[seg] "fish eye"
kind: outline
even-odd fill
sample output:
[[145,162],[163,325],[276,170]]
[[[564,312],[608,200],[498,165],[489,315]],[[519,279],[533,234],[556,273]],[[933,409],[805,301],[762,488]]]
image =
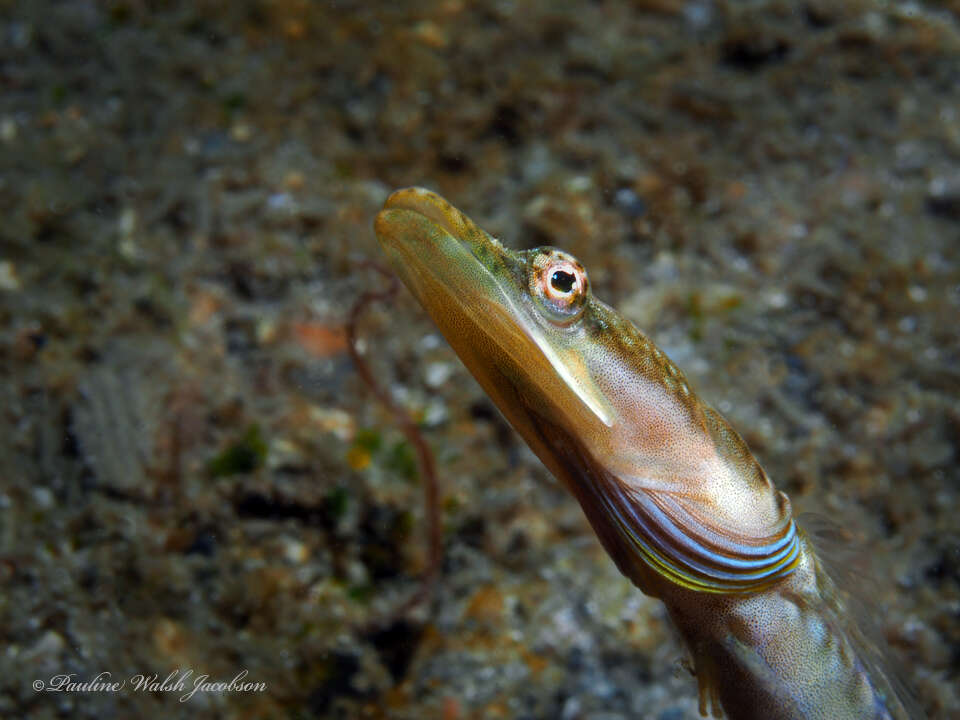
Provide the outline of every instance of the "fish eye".
[[551,275],[551,288],[559,293],[570,293],[576,281],[576,275],[559,269]]
[[530,280],[532,294],[538,301],[539,306],[551,322],[561,325],[569,324],[579,317],[583,309],[589,286],[587,276],[583,267],[573,256],[553,248],[543,248],[535,251]]

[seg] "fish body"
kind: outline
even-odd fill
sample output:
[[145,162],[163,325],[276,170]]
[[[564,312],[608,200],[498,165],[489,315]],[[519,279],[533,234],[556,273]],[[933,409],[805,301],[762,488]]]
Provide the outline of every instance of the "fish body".
[[640,590],[663,601],[690,651],[699,686],[701,714],[737,720],[911,718],[872,656],[812,543],[796,522],[788,496],[777,490],[739,435],[720,414],[697,397],[681,370],[634,325],[592,295],[585,269],[575,258],[556,248],[510,251],[437,194],[417,187],[392,193],[375,220],[375,231],[394,269],[424,307],[476,379],[541,460],[576,497],[603,546],[619,568]]

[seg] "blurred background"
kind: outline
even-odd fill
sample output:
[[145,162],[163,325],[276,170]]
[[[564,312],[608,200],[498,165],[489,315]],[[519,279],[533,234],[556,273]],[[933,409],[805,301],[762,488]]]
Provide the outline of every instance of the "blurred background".
[[[343,326],[358,295],[389,283],[357,263],[381,257],[370,223],[390,190],[413,183],[435,189],[511,247],[559,245],[585,262],[596,294],[648,332],[686,372],[701,395],[730,419],[798,510],[820,513],[852,531],[856,568],[872,576],[870,611],[930,717],[960,719],[960,471],[960,3],[939,2],[651,0],[575,2],[544,0],[373,2],[289,0],[0,0],[0,716],[14,718],[516,718],[693,720],[697,690],[662,606],[633,589],[606,557],[576,504],[511,431],[407,292],[363,314],[362,347],[384,386],[416,417],[438,463],[445,557],[433,600],[384,627],[375,625],[414,592],[428,564],[422,482],[412,447],[356,375],[347,353]],[[181,693],[130,689],[130,677],[188,671],[226,682],[244,670],[263,692]],[[65,673],[88,682],[104,671],[129,683],[123,692],[36,692],[32,683]]]

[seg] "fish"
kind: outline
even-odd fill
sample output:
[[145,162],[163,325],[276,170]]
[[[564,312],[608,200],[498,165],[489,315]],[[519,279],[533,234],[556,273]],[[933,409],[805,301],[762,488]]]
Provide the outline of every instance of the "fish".
[[603,547],[621,572],[642,592],[663,602],[687,649],[697,682],[700,715],[742,720],[898,720],[923,717],[887,668],[875,642],[861,630],[821,548],[796,519],[788,495],[778,490],[744,441],[722,415],[698,397],[685,375],[653,341],[615,310],[593,296],[585,268],[575,257],[553,246],[511,251],[437,193],[413,186],[392,193],[374,220],[375,234],[390,263],[486,393],[547,468],[575,496]]

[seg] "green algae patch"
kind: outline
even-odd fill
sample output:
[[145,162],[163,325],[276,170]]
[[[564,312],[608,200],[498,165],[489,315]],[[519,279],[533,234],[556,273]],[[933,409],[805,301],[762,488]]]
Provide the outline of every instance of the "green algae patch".
[[405,440],[399,440],[386,447],[383,438],[379,432],[369,429],[364,429],[357,432],[356,436],[347,453],[347,462],[353,470],[363,470],[369,467],[374,458],[378,459],[384,467],[407,482],[416,482],[418,475],[418,464],[415,450],[411,444]]
[[253,472],[263,464],[267,454],[267,445],[257,424],[252,424],[245,431],[241,437],[209,462],[207,467],[209,475],[214,478]]
[[401,440],[391,446],[385,458],[385,466],[408,482],[412,483],[416,481],[418,477],[418,468],[416,456],[413,448],[408,442]]
[[358,431],[354,440],[354,446],[362,449],[371,454],[378,452],[382,446],[382,436],[378,431],[371,429],[363,429]]

